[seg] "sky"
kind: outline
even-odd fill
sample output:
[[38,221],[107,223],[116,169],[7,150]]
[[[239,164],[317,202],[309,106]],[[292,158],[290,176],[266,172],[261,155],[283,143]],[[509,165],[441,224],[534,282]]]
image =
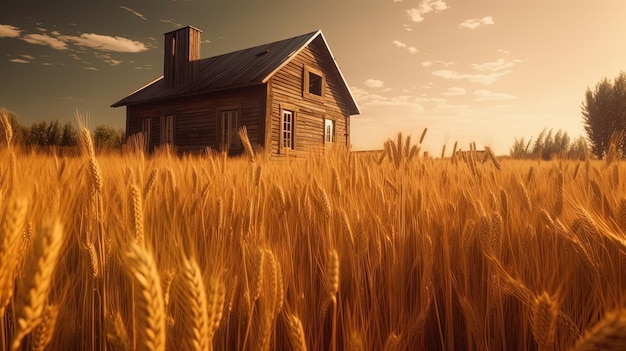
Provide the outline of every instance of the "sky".
[[125,128],[125,108],[110,108],[111,104],[161,75],[163,67],[163,33],[191,24],[202,30],[202,58],[279,40],[321,29],[362,113],[351,118],[351,142],[354,150],[381,149],[384,141],[400,133],[418,138],[424,128],[429,128],[422,149],[438,156],[444,144],[449,151],[456,141],[463,150],[473,141],[478,147],[489,146],[498,154],[507,154],[516,138],[537,136],[544,128],[565,131],[573,138],[584,134],[580,109],[586,90],[606,77],[612,79],[626,68],[626,0],[575,1],[555,0],[504,1],[500,0],[236,0],[129,0],[107,1],[59,0],[8,0],[0,3],[0,106],[16,114],[23,125],[44,120],[74,121],[75,110],[88,115],[90,127],[102,124]]

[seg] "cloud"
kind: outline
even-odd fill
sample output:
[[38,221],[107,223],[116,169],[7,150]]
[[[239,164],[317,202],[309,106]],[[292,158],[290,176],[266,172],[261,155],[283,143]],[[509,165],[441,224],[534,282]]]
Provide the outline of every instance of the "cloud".
[[33,56],[25,54],[21,55],[20,56],[24,59],[32,60],[35,59]]
[[504,53],[502,54],[510,55],[511,53],[510,51],[502,49],[498,49],[497,52]]
[[87,70],[91,70],[98,71],[99,69],[95,67],[89,66],[91,67],[86,67],[83,69]]
[[404,23],[403,28],[404,30],[410,32],[414,31],[413,30],[410,26],[411,25],[405,24]]
[[172,19],[161,19],[159,20],[164,23],[169,23],[171,24],[175,27],[180,27],[183,25],[176,22]]
[[136,53],[146,51],[147,47],[144,43],[117,36],[110,36],[91,33],[85,33],[80,36],[66,36],[60,37],[67,41],[71,42],[76,45],[86,47],[90,47],[102,51],[132,53]]
[[466,90],[464,88],[458,87],[450,87],[452,88],[448,88],[445,92],[441,93],[446,96],[459,96],[464,95],[466,94]]
[[28,34],[20,38],[24,41],[28,43],[40,45],[46,45],[51,47],[57,50],[64,50],[68,48],[65,42],[54,37],[52,37],[46,34]]
[[455,71],[449,70],[438,70],[432,72],[432,75],[451,80],[467,80],[473,83],[479,83],[487,85],[493,83],[499,78],[512,72],[513,71],[509,70],[499,72],[495,72],[488,74],[462,74]]
[[506,62],[503,58],[498,59],[498,60],[481,64],[471,64],[476,70],[484,72],[487,71],[494,72],[513,67],[514,66],[523,62],[518,59]]
[[19,28],[9,25],[0,24],[0,38],[5,37],[19,37],[21,32]]
[[482,25],[492,25],[495,23],[492,16],[487,16],[480,19],[470,19],[466,20],[460,24],[459,23],[459,28],[475,29]]
[[367,87],[374,88],[383,88],[384,86],[384,82],[379,80],[373,79],[367,79],[364,83]]
[[482,90],[476,90],[473,94],[475,97],[474,101],[480,102],[485,101],[494,101],[513,100],[518,98],[510,94],[493,92],[488,90],[480,89]]
[[119,6],[119,8],[129,11],[129,12],[145,21],[147,21],[147,18],[142,14],[138,12],[137,11],[125,6]]
[[23,59],[15,58],[9,60],[10,62],[26,64],[31,62]]
[[121,63],[123,61],[119,60],[116,60],[111,57],[111,55],[102,53],[94,52],[96,53],[94,53],[97,58],[107,63],[112,66],[115,66]]
[[410,52],[408,53],[414,54],[418,52],[418,48],[417,50],[416,48],[411,46],[412,47],[407,46],[406,44],[401,42],[397,40],[391,42],[398,47],[407,49]]
[[405,11],[410,20],[414,22],[422,22],[424,19],[423,15],[430,13],[437,13],[450,8],[444,1],[440,0],[422,0],[417,8],[412,8]]
[[445,67],[456,64],[454,63],[456,62],[448,62],[440,60],[437,60],[433,61],[427,61],[421,62],[421,65],[425,67],[429,67],[434,65],[436,64],[441,65]]
[[355,97],[355,98],[361,107],[377,108],[380,107],[400,107],[407,108],[414,112],[423,112],[424,108],[421,103],[416,100],[413,96],[405,95],[389,97],[378,94],[372,94],[363,89],[356,87],[350,87],[351,91]]

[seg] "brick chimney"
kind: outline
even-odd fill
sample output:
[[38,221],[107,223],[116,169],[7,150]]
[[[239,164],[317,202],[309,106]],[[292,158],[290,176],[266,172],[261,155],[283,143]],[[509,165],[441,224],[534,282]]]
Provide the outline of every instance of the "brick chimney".
[[167,88],[176,88],[191,82],[198,76],[198,66],[197,62],[200,58],[201,36],[201,30],[191,26],[187,26],[164,34],[165,39],[164,52],[164,83]]

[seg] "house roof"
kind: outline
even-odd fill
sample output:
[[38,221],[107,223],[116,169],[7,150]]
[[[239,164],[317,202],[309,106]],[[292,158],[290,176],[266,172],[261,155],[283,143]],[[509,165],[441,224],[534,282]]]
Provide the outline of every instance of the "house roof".
[[112,105],[114,107],[137,104],[164,99],[174,98],[241,87],[257,85],[266,83],[275,73],[291,61],[302,50],[318,37],[322,40],[327,51],[331,58],[337,73],[341,79],[345,93],[348,98],[349,113],[353,115],[361,113],[343,75],[340,70],[321,31],[321,30],[283,40],[199,60],[198,65],[198,77],[192,82],[183,86],[172,88],[165,87],[163,76],[159,77]]

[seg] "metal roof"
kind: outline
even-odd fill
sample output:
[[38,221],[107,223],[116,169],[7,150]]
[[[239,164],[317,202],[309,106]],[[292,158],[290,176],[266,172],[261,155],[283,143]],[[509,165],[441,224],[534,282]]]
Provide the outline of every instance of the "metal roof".
[[198,60],[198,76],[193,82],[176,88],[168,88],[164,86],[163,76],[157,78],[111,106],[116,107],[211,92],[266,83],[272,76],[314,40],[319,37],[323,40],[325,47],[335,66],[337,72],[343,83],[348,101],[350,114],[360,114],[359,110],[355,100],[333,56],[321,31],[313,32],[291,38],[204,59]]

